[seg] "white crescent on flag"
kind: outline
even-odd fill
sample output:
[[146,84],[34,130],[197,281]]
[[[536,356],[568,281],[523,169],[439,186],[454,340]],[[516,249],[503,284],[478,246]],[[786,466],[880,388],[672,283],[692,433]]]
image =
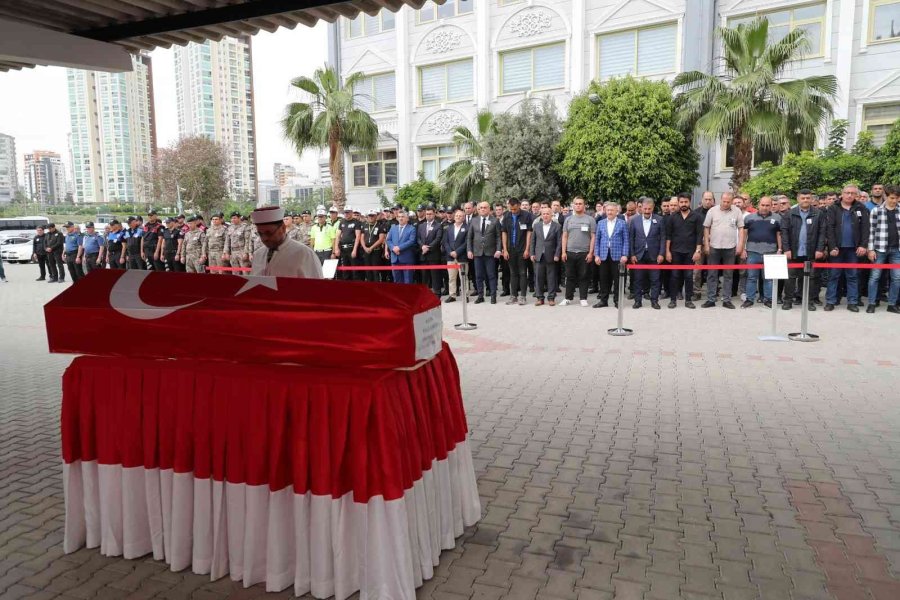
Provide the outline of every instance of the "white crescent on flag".
[[150,275],[153,271],[135,270],[126,270],[124,274],[115,282],[110,294],[110,305],[117,312],[131,318],[141,320],[150,320],[162,318],[181,309],[197,304],[200,300],[186,304],[167,307],[161,307],[150,305],[142,301],[140,297],[140,288],[146,277]]

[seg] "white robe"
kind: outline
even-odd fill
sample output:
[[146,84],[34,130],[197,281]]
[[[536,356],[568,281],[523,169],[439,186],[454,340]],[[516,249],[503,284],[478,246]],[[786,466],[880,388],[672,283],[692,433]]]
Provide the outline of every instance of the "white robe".
[[268,264],[266,262],[268,250],[267,246],[262,246],[253,253],[251,276],[269,276],[309,278],[323,279],[323,273],[320,261],[311,248],[291,239],[286,237],[282,243],[275,252]]

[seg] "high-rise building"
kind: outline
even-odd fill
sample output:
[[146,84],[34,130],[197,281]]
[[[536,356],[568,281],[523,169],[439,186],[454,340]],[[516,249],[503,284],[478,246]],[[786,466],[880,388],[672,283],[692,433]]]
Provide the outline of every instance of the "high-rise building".
[[[769,37],[779,39],[795,29],[805,29],[810,48],[805,58],[792,63],[785,76],[835,75],[838,85],[834,118],[848,120],[847,145],[852,147],[862,130],[872,132],[876,146],[883,143],[893,122],[900,117],[900,71],[897,66],[900,43],[900,0],[493,0],[447,0],[439,5],[426,0],[419,10],[405,4],[395,14],[384,9],[375,15],[360,14],[354,19],[341,18],[329,27],[329,63],[344,78],[355,72],[361,73],[362,106],[379,124],[378,146],[371,152],[348,151],[345,169],[348,200],[354,207],[378,205],[378,190],[389,190],[414,180],[419,171],[432,181],[460,156],[452,135],[459,124],[475,130],[477,111],[516,112],[523,100],[549,98],[564,118],[571,100],[592,82],[626,75],[671,82],[678,73],[691,70],[722,74],[721,44],[714,30],[765,15],[769,22]],[[700,144],[700,190],[708,189],[719,192],[729,189],[733,158],[730,143]],[[769,152],[754,152],[754,169],[764,161],[781,158]],[[824,131],[817,142],[820,147],[828,143]]]
[[149,54],[133,55],[133,72],[113,73],[67,69],[71,130],[69,138],[75,203],[112,202],[150,202],[151,189],[146,177],[156,150],[155,113],[152,86],[152,63]]
[[0,133],[0,204],[11,202],[15,197],[18,185],[15,143],[15,137],[6,134]]
[[297,175],[296,168],[292,165],[280,163],[274,163],[273,170],[274,179],[278,186],[283,186],[288,185],[291,179]]
[[64,168],[59,154],[51,151],[35,151],[24,156],[25,168],[26,194],[32,201],[53,204],[61,203],[65,198]]
[[175,48],[175,69],[178,123],[180,136],[203,135],[224,145],[230,159],[231,192],[234,197],[246,196],[254,199],[257,193],[257,170],[251,41],[249,35],[238,38],[227,37],[218,42],[210,41]]

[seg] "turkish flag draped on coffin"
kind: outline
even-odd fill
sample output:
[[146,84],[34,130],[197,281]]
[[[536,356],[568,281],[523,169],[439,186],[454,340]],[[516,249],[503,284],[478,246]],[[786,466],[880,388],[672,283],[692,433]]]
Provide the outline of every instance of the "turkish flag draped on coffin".
[[[434,357],[441,349],[441,315],[439,300],[423,286],[290,278],[164,273],[134,270],[97,270],[44,306],[50,352],[144,358],[202,359],[262,363],[289,363],[329,367],[345,365],[375,368],[404,368]],[[122,333],[112,338],[101,334],[102,330]]]

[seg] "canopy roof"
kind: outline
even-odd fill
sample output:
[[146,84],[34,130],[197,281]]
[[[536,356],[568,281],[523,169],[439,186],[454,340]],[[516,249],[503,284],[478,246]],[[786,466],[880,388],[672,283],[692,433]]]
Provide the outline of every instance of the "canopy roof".
[[340,16],[354,18],[361,12],[374,16],[383,8],[396,12],[404,3],[420,9],[425,0],[353,0],[342,2],[323,0],[17,0],[10,2],[0,2],[0,71],[52,64],[112,71],[130,70],[130,59],[126,53],[235,36],[253,35],[260,30],[272,32],[281,27],[294,28],[298,23],[310,27],[320,21],[333,22]]

